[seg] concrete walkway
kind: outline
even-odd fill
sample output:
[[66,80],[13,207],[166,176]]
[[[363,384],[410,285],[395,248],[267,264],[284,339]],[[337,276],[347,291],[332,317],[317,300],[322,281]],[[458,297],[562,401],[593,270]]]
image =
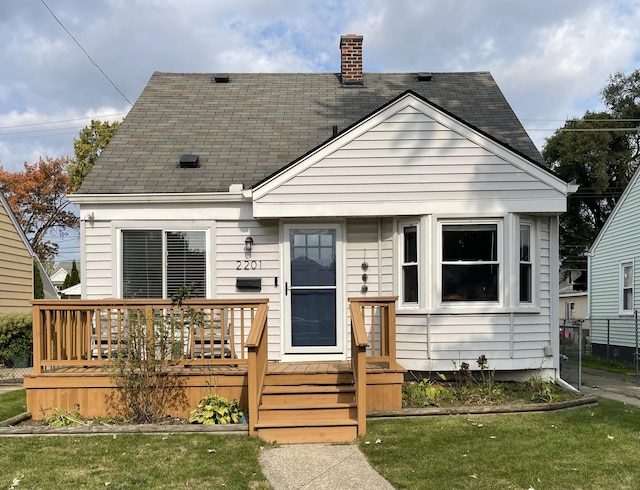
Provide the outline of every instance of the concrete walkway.
[[640,406],[640,386],[637,385],[635,376],[611,373],[594,369],[586,368],[582,368],[582,382],[581,391],[588,394],[620,401],[631,405]]
[[13,383],[1,384],[0,382],[0,394],[12,391],[19,390],[24,388],[23,384],[19,383]]
[[382,490],[392,490],[394,487],[371,467],[356,444],[295,444],[266,449],[261,453],[260,462],[264,473],[274,490],[348,490],[367,490],[371,489]]

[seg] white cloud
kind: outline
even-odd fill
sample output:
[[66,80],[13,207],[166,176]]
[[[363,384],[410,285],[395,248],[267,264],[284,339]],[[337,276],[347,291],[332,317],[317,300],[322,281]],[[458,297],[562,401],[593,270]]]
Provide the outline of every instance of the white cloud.
[[[154,71],[199,72],[298,72],[339,70],[339,35],[349,33],[363,34],[365,71],[491,71],[526,127],[560,127],[563,119],[598,107],[599,93],[609,75],[617,71],[631,72],[640,60],[640,0],[561,2],[554,0],[515,2],[508,0],[462,0],[439,2],[404,0],[327,0],[323,1],[273,0],[225,0],[207,3],[197,0],[106,0],[89,4],[81,0],[48,0],[48,5],[122,92],[134,102]],[[69,119],[112,108],[114,113],[127,112],[128,105],[40,2],[0,2],[0,64],[3,74],[0,83],[0,126],[10,126],[22,123]],[[37,131],[19,137],[0,127],[0,159],[6,167],[14,166],[42,151],[51,156],[70,154],[77,127],[56,136],[54,131]],[[545,132],[531,133],[540,148]]]

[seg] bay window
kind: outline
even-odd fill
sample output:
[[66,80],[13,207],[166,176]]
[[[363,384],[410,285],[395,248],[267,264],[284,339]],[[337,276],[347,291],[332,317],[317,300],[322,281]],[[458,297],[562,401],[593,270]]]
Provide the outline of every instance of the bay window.
[[533,281],[533,269],[532,246],[532,224],[521,222],[519,236],[519,299],[520,303],[533,303],[533,291],[532,287]]
[[206,297],[207,273],[206,232],[202,230],[177,231],[153,229],[129,229],[121,231],[122,257],[122,298],[170,298],[176,294],[181,287],[188,287],[192,290],[191,297],[198,298]]
[[408,223],[400,223],[399,230],[401,245],[401,300],[403,305],[416,306],[419,304],[419,249],[419,227],[417,222],[410,222]]
[[442,302],[491,302],[496,303],[500,301],[500,271],[501,241],[498,223],[450,223],[444,222],[441,226],[441,282]]

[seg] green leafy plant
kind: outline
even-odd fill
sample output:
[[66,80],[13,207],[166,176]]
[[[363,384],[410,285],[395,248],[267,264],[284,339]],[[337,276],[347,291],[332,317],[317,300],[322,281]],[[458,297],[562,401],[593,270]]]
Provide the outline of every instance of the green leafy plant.
[[435,380],[425,378],[416,383],[412,383],[405,386],[403,393],[403,402],[405,406],[440,406],[445,400],[449,401],[451,397],[450,391]]
[[196,408],[189,414],[188,422],[196,424],[222,424],[239,423],[242,419],[246,417],[246,411],[238,407],[237,400],[229,400],[216,394],[207,394],[199,403]]
[[45,409],[41,409],[43,415],[42,424],[55,427],[63,427],[70,426],[87,425],[82,419],[79,409],[79,405],[76,405],[75,410],[72,412],[56,407]]
[[552,381],[543,379],[541,376],[534,376],[523,383],[524,387],[531,392],[531,401],[538,403],[551,403],[559,401],[562,401],[563,397],[559,391],[557,385]]
[[0,363],[4,363],[8,366],[11,367],[14,358],[24,357],[31,353],[33,344],[32,335],[32,315],[29,313],[25,314],[0,314]]

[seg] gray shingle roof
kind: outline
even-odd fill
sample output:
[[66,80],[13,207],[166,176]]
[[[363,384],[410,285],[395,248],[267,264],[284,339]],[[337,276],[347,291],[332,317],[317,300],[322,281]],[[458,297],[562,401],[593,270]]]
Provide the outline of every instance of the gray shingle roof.
[[[459,118],[540,164],[542,159],[489,72],[433,73],[432,81],[418,81],[416,73],[396,74],[364,73],[365,86],[358,88],[342,88],[337,74],[230,74],[228,83],[213,83],[213,74],[183,74],[156,72],[78,191],[82,194],[102,194],[208,192],[228,191],[229,185],[241,183],[248,189],[330,138],[334,124],[341,131],[408,90],[413,91]],[[200,168],[179,168],[179,156],[185,153],[200,155]]]

